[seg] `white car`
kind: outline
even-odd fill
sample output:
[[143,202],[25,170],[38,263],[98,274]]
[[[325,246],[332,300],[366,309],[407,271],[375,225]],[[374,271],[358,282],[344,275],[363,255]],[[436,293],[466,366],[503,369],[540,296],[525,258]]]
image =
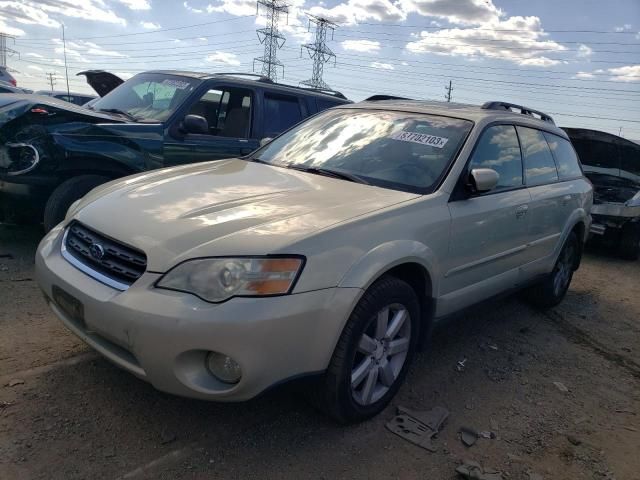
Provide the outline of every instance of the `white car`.
[[121,179],[98,187],[71,207],[66,218],[41,241],[36,258],[37,278],[53,310],[69,329],[111,361],[168,393],[220,401],[246,400],[281,382],[314,374],[314,402],[339,421],[360,421],[381,412],[399,388],[416,349],[424,344],[434,323],[467,307],[504,292],[534,285],[529,297],[542,307],[560,303],[576,270],[591,221],[592,189],[564,132],[545,114],[499,101],[478,106],[381,99],[331,109],[297,125],[247,157],[165,169]]

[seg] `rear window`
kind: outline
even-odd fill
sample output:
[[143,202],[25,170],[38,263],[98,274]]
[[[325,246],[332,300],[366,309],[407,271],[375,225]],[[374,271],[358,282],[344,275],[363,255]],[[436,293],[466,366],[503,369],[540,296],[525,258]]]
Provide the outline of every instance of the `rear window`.
[[290,127],[301,121],[303,117],[300,104],[297,97],[281,96],[276,96],[265,94],[265,107],[264,111],[265,127],[266,136],[276,136]]
[[548,144],[543,133],[534,129],[518,126],[517,130],[519,137],[525,165],[525,176],[527,185],[537,185],[555,182],[558,180],[558,174],[555,162]]
[[582,172],[580,166],[577,156],[570,142],[558,136],[545,132],[544,135],[555,159],[557,167],[558,175],[561,180],[574,178],[582,176]]

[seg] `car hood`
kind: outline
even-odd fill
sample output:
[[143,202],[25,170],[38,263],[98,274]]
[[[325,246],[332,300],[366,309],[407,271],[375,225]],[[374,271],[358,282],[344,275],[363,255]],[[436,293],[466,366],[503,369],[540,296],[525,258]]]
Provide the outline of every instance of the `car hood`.
[[105,96],[108,93],[124,82],[121,78],[112,73],[101,70],[88,70],[77,73],[78,76],[82,75],[86,76],[87,82],[96,92],[101,97]]
[[287,252],[287,246],[317,231],[373,211],[415,198],[413,194],[348,182],[342,180],[235,159],[161,170],[138,175],[109,183],[93,191],[81,201],[72,215],[74,219],[108,236],[143,250],[147,255],[147,267],[149,271],[161,272],[186,259],[207,256],[234,255],[260,255],[278,253],[306,253],[302,252]]

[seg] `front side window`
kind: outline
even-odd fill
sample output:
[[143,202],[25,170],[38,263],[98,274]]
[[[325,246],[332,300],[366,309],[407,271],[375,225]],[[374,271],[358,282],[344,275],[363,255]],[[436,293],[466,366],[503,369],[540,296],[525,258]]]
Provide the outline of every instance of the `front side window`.
[[277,138],[255,153],[253,158],[268,163],[292,168],[307,169],[321,169],[353,175],[372,185],[416,193],[427,193],[433,189],[456,155],[473,125],[470,121],[424,114],[345,108],[339,108],[326,111],[304,122]]
[[303,116],[301,110],[300,103],[296,97],[273,95],[265,94],[264,101],[265,101],[264,118],[265,132],[267,137],[271,137],[276,136],[302,120]]
[[527,185],[539,185],[558,181],[558,174],[555,162],[548,144],[543,133],[539,130],[518,126],[517,129],[524,158],[526,181]]
[[556,161],[558,175],[561,180],[576,178],[582,176],[582,171],[576,154],[570,142],[567,140],[558,136],[545,132],[544,135]]
[[502,189],[516,188],[523,185],[523,171],[521,154],[515,127],[511,125],[498,125],[487,128],[478,142],[470,163],[469,170],[476,168],[489,168],[495,170],[499,175],[499,179],[495,190]]
[[191,108],[188,113],[201,116],[207,120],[210,135],[238,138],[248,138],[250,131],[252,99],[252,94],[250,90],[238,88],[225,88],[221,87],[209,89]]
[[120,112],[134,120],[142,122],[164,122],[191,93],[201,81],[195,78],[153,73],[143,73],[135,76],[120,85],[103,97],[98,100],[91,106],[94,110],[111,112],[116,113]]

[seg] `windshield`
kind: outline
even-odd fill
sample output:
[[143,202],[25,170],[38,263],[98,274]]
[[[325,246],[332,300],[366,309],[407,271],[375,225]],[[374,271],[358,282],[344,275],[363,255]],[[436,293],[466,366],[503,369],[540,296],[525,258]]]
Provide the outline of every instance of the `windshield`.
[[262,162],[302,169],[325,169],[357,176],[368,184],[416,193],[426,193],[435,187],[439,179],[455,156],[473,124],[469,121],[416,113],[372,110],[338,109],[322,113],[288,131],[256,152],[254,158]]
[[162,122],[166,120],[201,81],[193,78],[171,75],[151,73],[144,73],[137,75],[125,82],[91,105],[92,109],[96,110],[109,111],[113,113],[121,112],[132,119],[143,122]]

